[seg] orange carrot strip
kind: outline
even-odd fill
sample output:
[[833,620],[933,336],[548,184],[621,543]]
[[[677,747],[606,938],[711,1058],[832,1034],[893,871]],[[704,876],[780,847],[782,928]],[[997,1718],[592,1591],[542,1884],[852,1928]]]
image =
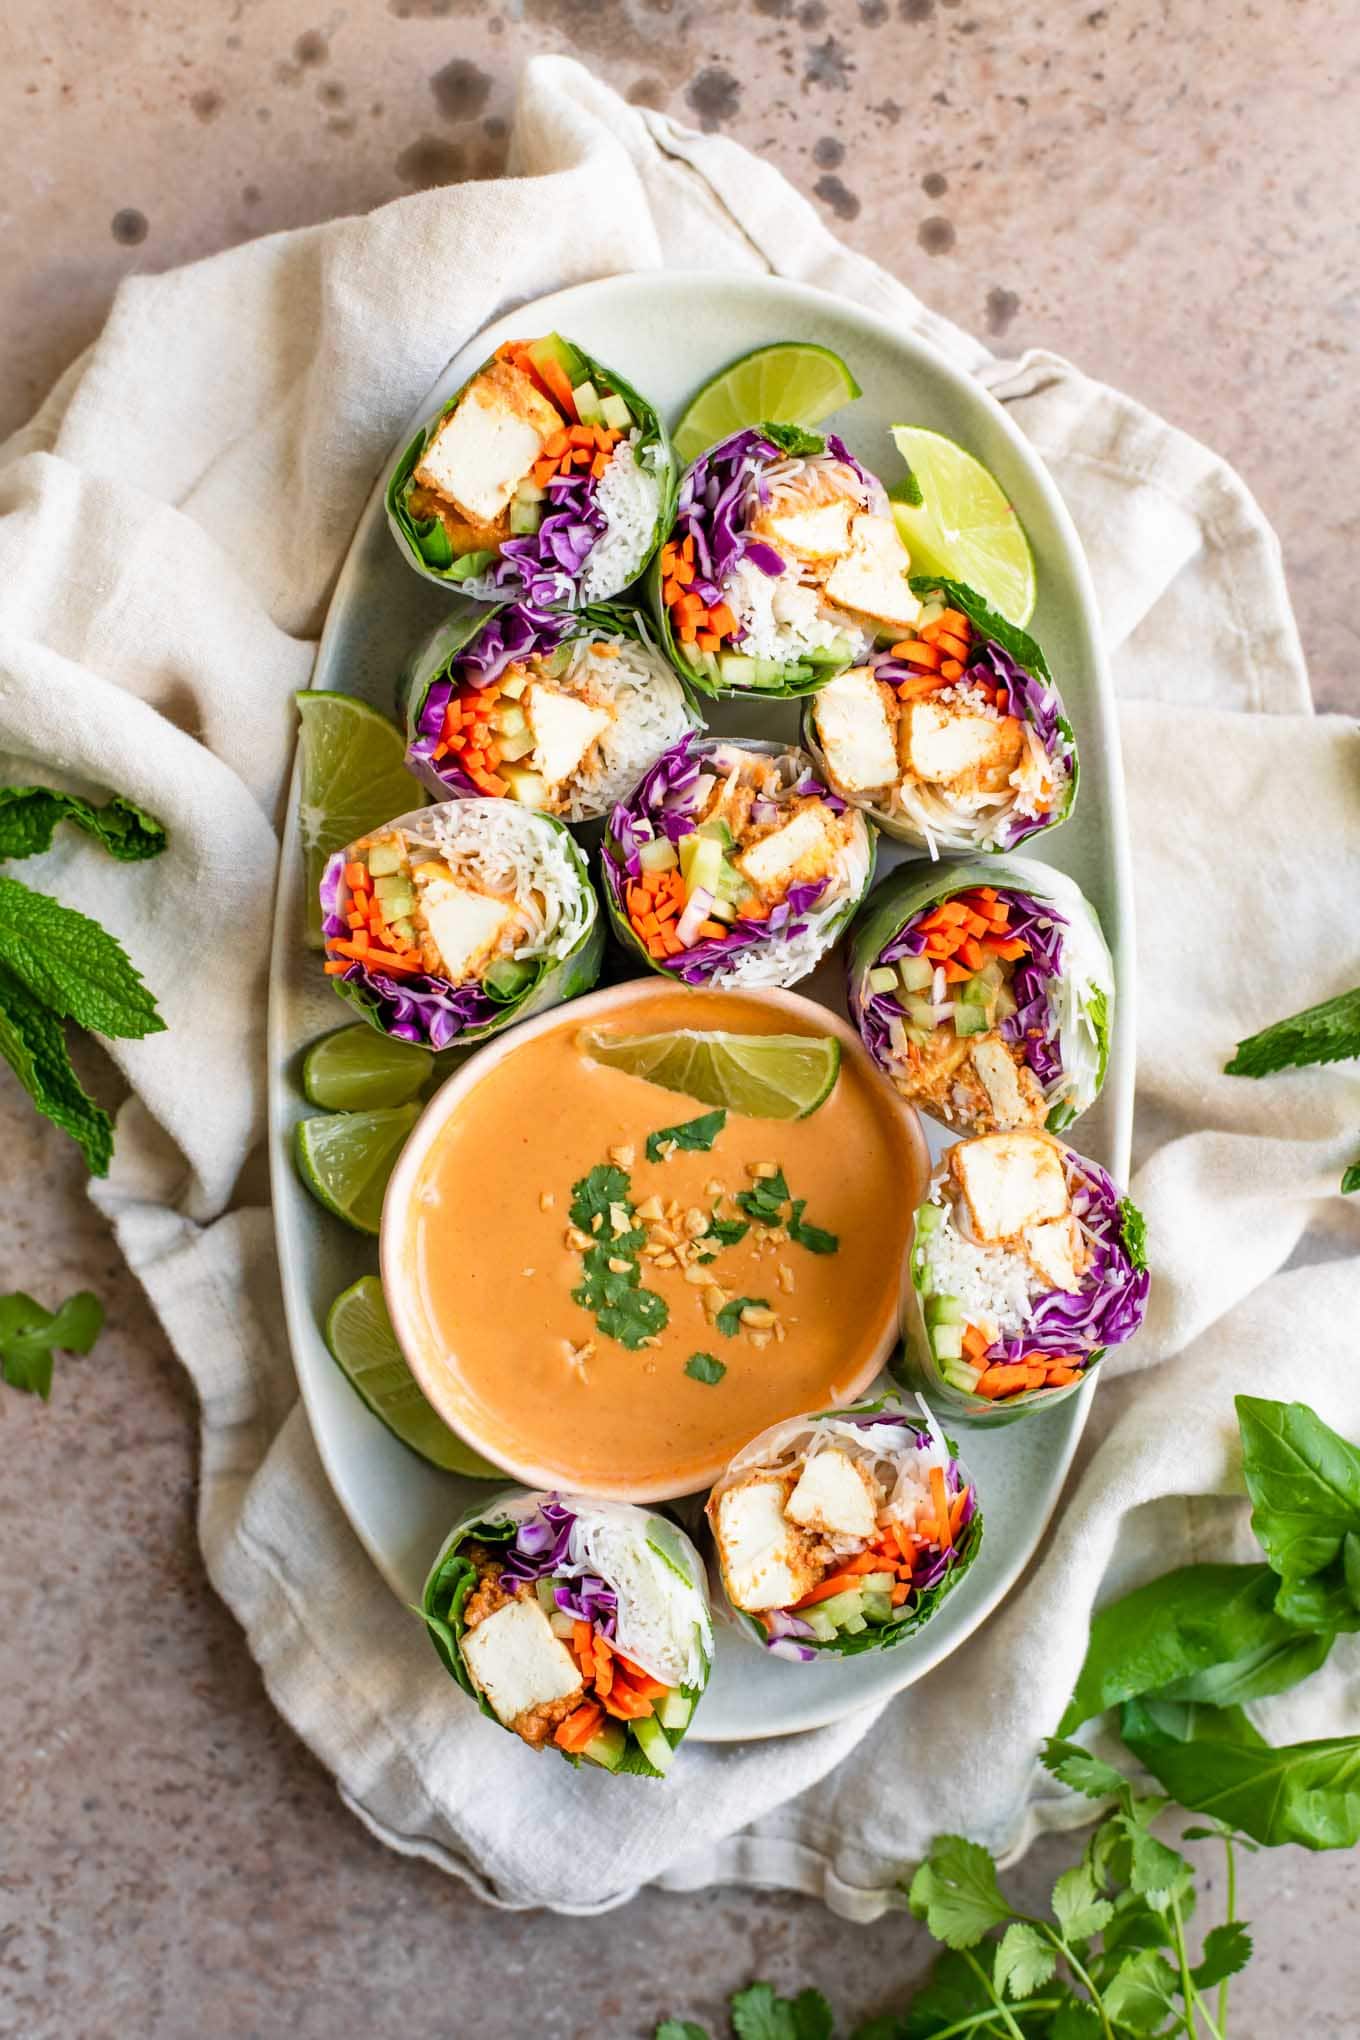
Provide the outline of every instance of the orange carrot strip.
[[976,1325],[968,1324],[962,1333],[962,1344],[965,1355],[971,1360],[977,1360],[987,1351],[991,1341],[986,1333]]
[[350,967],[348,963],[343,961],[327,961],[323,966],[324,975],[342,975]]
[[938,670],[942,662],[942,656],[934,646],[920,639],[903,641],[891,647],[891,656]]
[[699,630],[696,635],[696,641],[699,650],[707,652],[716,652],[719,648],[722,641],[719,635],[707,630]]
[[910,1581],[900,1580],[891,1588],[889,1596],[892,1606],[900,1606],[904,1604],[912,1590]]
[[938,1541],[943,1551],[950,1550],[952,1543],[949,1510],[943,1469],[933,1465],[929,1470],[929,1482],[935,1518]]
[[957,1539],[970,1490],[965,1486],[950,1502],[950,1519],[951,1539]]
[[969,654],[969,648],[966,642],[949,633],[940,630],[936,635],[934,641],[942,656],[958,660],[966,660]]
[[735,615],[726,603],[720,601],[712,606],[709,613],[710,627],[723,635],[730,635],[737,629],[737,623]]
[[985,1371],[976,1385],[976,1391],[989,1399],[1011,1394],[1027,1384],[1028,1368],[1021,1363],[993,1363]]
[[347,863],[344,868],[344,880],[353,889],[366,889],[369,883],[369,875],[366,865],[356,860]]
[[579,1706],[559,1724],[554,1733],[554,1744],[573,1755],[591,1741],[603,1723],[603,1713],[599,1706],[588,1702]]
[[813,1605],[840,1592],[859,1585],[862,1575],[847,1569],[842,1569],[826,1578],[806,1596],[794,1605],[795,1611]]
[[546,355],[540,360],[534,360],[533,365],[535,372],[569,419],[574,421],[577,415],[575,403],[569,378],[557,363]]

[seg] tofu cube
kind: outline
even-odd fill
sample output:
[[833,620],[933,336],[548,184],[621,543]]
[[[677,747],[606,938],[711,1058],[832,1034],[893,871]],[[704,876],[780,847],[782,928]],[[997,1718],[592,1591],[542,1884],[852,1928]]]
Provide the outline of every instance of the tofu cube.
[[453,411],[437,428],[413,474],[415,482],[440,494],[458,506],[472,523],[485,526],[495,523],[507,507],[519,484],[529,475],[545,441],[564,424],[559,413],[523,371],[506,361],[496,361],[473,380]]
[[983,1135],[959,1143],[951,1152],[950,1168],[962,1191],[977,1238],[990,1244],[1020,1239],[1027,1227],[1068,1214],[1069,1206],[1061,1148],[1051,1137],[1035,1132],[1008,1131]]
[[757,1480],[725,1490],[718,1502],[715,1533],[727,1591],[735,1607],[751,1612],[788,1607],[801,1600],[816,1582],[822,1569],[810,1556],[804,1534],[786,1519],[784,1508],[785,1488],[778,1480]]
[[922,606],[908,584],[909,558],[891,518],[862,513],[851,521],[849,548],[826,579],[826,594],[833,603],[875,625],[904,630],[916,622]]
[[612,719],[609,713],[542,684],[532,685],[523,702],[534,741],[532,767],[552,788],[561,785],[577,771],[591,746]]
[[440,973],[456,984],[467,980],[495,949],[503,933],[516,919],[514,904],[462,886],[451,878],[433,878],[420,892],[417,909],[439,958]]
[[793,553],[810,562],[838,559],[848,548],[851,513],[855,507],[849,499],[841,497],[805,508],[783,508],[758,519],[755,527],[780,551]]
[[873,1490],[869,1479],[845,1453],[829,1448],[808,1458],[785,1508],[785,1516],[805,1529],[828,1535],[859,1538],[868,1541],[875,1535],[880,1498]]
[[896,736],[883,691],[868,667],[855,667],[835,677],[813,697],[814,725],[834,781],[851,793],[892,785],[897,776]]
[[898,728],[902,766],[918,780],[959,790],[1003,792],[1020,759],[1023,742],[1019,720],[971,713],[956,705],[940,705],[928,698],[906,704]]
[[1055,1289],[1072,1292],[1079,1290],[1081,1273],[1086,1260],[1083,1243],[1074,1218],[1069,1216],[1026,1227],[1024,1234],[1024,1251],[1031,1264]]
[[991,1035],[973,1040],[971,1047],[973,1067],[986,1094],[998,1128],[1005,1129],[1042,1125],[1047,1115],[1047,1103],[1039,1083],[1027,1065],[1017,1063],[1005,1043]]
[[577,1661],[551,1629],[548,1619],[535,1598],[519,1598],[509,1602],[462,1637],[462,1656],[471,1678],[503,1724],[510,1725],[528,1709],[572,1696],[583,1688]]
[[744,876],[759,890],[784,889],[796,880],[817,877],[830,870],[836,854],[837,844],[831,813],[817,801],[811,801],[788,822],[761,839],[736,860]]

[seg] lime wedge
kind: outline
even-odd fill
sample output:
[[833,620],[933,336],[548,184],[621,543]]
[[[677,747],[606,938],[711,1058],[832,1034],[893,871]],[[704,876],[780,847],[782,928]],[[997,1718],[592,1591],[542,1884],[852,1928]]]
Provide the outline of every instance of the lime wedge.
[[323,1206],[357,1230],[374,1235],[379,1232],[383,1194],[403,1144],[420,1115],[420,1105],[413,1103],[399,1107],[312,1117],[298,1121],[294,1130],[294,1159],[301,1180]]
[[350,1112],[402,1105],[418,1095],[434,1068],[434,1057],[426,1050],[381,1034],[364,1024],[339,1029],[318,1041],[307,1051],[302,1070],[302,1087],[308,1102],[329,1111]]
[[418,1387],[395,1339],[379,1279],[371,1275],[360,1278],[334,1301],[325,1324],[325,1339],[334,1359],[366,1405],[400,1441],[435,1466],[475,1479],[504,1478],[503,1473],[471,1448],[444,1424]]
[[702,387],[691,401],[672,437],[677,456],[684,465],[717,441],[741,429],[767,421],[813,427],[844,404],[859,397],[861,390],[845,362],[830,350],[810,343],[782,342],[759,348],[737,359]]
[[745,1035],[689,1030],[633,1036],[612,1035],[590,1028],[579,1035],[578,1043],[590,1057],[712,1106],[720,1106],[751,1117],[790,1120],[808,1116],[824,1102],[836,1082],[841,1056],[840,1043],[833,1037],[780,1034]]
[[320,944],[319,884],[328,855],[424,802],[425,792],[404,767],[405,737],[390,720],[356,698],[335,692],[311,690],[296,695],[301,722],[302,761],[299,814],[308,901],[308,934],[314,947]]
[[895,499],[892,508],[897,527],[910,556],[912,574],[938,573],[965,582],[1011,623],[1022,627],[1032,614],[1036,597],[1036,575],[1032,552],[1018,517],[994,476],[976,458],[950,439],[921,427],[895,426],[891,434],[924,499],[917,504]]

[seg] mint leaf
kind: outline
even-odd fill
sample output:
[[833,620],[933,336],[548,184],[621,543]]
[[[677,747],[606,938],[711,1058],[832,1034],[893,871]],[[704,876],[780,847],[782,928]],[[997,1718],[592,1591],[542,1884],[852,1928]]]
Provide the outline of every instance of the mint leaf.
[[924,501],[924,495],[919,482],[913,470],[907,465],[903,476],[888,489],[889,501],[896,501],[914,507],[919,507]]
[[825,449],[825,441],[823,437],[792,423],[780,423],[765,421],[756,428],[761,437],[768,440],[777,446],[786,454],[794,456],[813,456],[821,454]]
[[114,795],[101,807],[76,796],[38,785],[0,787],[0,859],[20,859],[49,850],[56,827],[63,819],[72,822],[96,839],[108,853],[121,861],[139,861],[160,854],[166,847],[167,835],[163,823],[120,795]]
[[997,1947],[992,1978],[999,1994],[1019,2000],[1031,1995],[1052,1977],[1056,1968],[1056,1957],[1053,1948],[1036,1927],[1027,1922],[1013,1921],[1007,1928]]
[[103,1307],[91,1292],[80,1292],[67,1299],[53,1315],[26,1294],[18,1292],[0,1297],[0,1375],[11,1386],[47,1399],[50,1392],[55,1350],[85,1355],[90,1351],[103,1325]]
[[734,1994],[730,2000],[731,2024],[737,2040],[831,2040],[835,2023],[830,2008],[822,1994],[810,1988],[802,1991],[793,2000],[778,1997],[769,1983],[757,1982]]
[[839,1240],[836,1235],[817,1226],[803,1223],[802,1214],[806,1206],[806,1199],[793,1200],[787,1228],[791,1241],[818,1255],[830,1255],[839,1251]]
[[1141,1272],[1147,1268],[1146,1244],[1147,1232],[1146,1221],[1142,1213],[1128,1197],[1121,1199],[1118,1206],[1124,1243],[1130,1261],[1135,1271]]
[[1225,1066],[1225,1073],[1259,1079],[1289,1067],[1302,1067],[1360,1056],[1360,986],[1276,1023],[1238,1043],[1234,1056]]
[[1341,1194],[1352,1194],[1360,1190],[1360,1160],[1346,1168],[1342,1177],[1340,1187]]
[[1242,1443],[1244,1476],[1253,1507],[1251,1524],[1272,1568],[1286,1581],[1305,1579],[1323,1570],[1339,1555],[1346,1532],[1360,1529],[1360,1451],[1323,1422],[1308,1406],[1240,1395],[1235,1398]]
[[106,1176],[113,1149],[112,1124],[107,1114],[84,1092],[71,1062],[62,1023],[21,981],[0,964],[0,1053],[33,1099],[38,1110],[79,1143],[91,1175]]
[[719,1311],[716,1318],[717,1327],[725,1336],[736,1337],[740,1329],[741,1312],[745,1307],[771,1308],[765,1298],[739,1297],[728,1301]]
[[1210,1929],[1205,1938],[1201,1960],[1191,1971],[1192,1980],[1200,1990],[1207,1990],[1242,1970],[1250,1959],[1253,1951],[1253,1940],[1245,1924],[1239,1921],[1217,1924]]
[[138,1038],[164,1029],[153,998],[116,939],[94,921],[14,879],[0,876],[0,961],[58,1016],[68,1018],[93,1031],[118,1038]]
[[727,1371],[726,1366],[713,1355],[706,1352],[695,1352],[687,1360],[684,1371],[687,1376],[708,1385],[714,1385],[721,1381]]
[[[935,592],[943,594],[949,605],[967,616],[983,637],[996,642],[1032,675],[1052,684],[1052,677],[1041,647],[1029,634],[1000,615],[969,585],[949,578],[935,575],[910,576],[909,585],[913,593],[925,597]],[[1064,732],[1070,737],[1070,729]]]
[[989,1930],[1010,1920],[1013,1911],[999,1892],[995,1861],[985,1848],[958,1835],[939,1836],[913,1878],[908,1895],[912,1915],[925,1921],[932,1936],[954,1950],[972,1948]]
[[646,1141],[646,1158],[653,1163],[668,1158],[668,1152],[678,1150],[709,1152],[725,1126],[727,1114],[724,1108],[717,1109],[686,1122],[660,1129],[648,1135]]

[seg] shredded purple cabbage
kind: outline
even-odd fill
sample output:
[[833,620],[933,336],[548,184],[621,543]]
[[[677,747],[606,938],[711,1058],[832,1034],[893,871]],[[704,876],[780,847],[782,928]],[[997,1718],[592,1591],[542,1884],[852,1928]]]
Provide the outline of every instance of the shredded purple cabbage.
[[548,1496],[535,1513],[522,1521],[502,1563],[501,1584],[509,1592],[523,1582],[553,1581],[556,1607],[587,1623],[610,1640],[615,1637],[618,1607],[617,1592],[598,1576],[574,1571],[559,1580],[556,1576],[569,1562],[571,1536],[578,1517],[555,1495]]
[[607,521],[596,500],[598,484],[589,467],[553,476],[546,484],[548,507],[536,532],[505,540],[495,560],[477,577],[504,598],[524,601],[541,608],[577,607],[581,599],[580,580],[590,553],[607,528]]
[[499,679],[510,665],[554,651],[572,626],[571,616],[520,601],[495,610],[472,638],[428,685],[417,715],[415,733],[407,745],[407,768],[433,773],[451,797],[483,797],[483,793],[450,752],[436,761],[434,754],[442,738],[445,713],[452,695],[465,687],[482,688]]
[[[1011,916],[1009,934],[1030,944],[1030,955],[1017,963],[1010,983],[1018,1010],[997,1028],[1003,1039],[1020,1047],[1025,1061],[1046,1093],[1064,1076],[1054,992],[1061,976],[1066,920],[1051,905],[1017,889],[1000,887],[997,895],[1009,905]],[[867,998],[853,991],[862,1038],[881,1068],[891,1073],[897,1065],[889,1042],[892,1019],[905,1019],[905,1008],[896,994],[870,992]],[[944,899],[955,896],[944,891],[919,909],[879,953],[871,967],[891,965],[906,956],[922,954],[927,940],[919,925]]]
[[[627,924],[625,885],[641,871],[640,846],[663,836],[675,844],[698,827],[690,812],[695,804],[695,787],[713,743],[690,732],[656,760],[626,801],[615,805],[599,855],[607,891],[622,921]],[[764,920],[750,920],[738,915],[725,939],[707,938],[664,960],[663,967],[691,985],[706,985],[714,971],[735,954],[776,938],[784,942],[805,933],[810,913],[827,889],[829,878],[795,884]],[[787,795],[819,795],[833,812],[843,812],[846,805],[814,776],[809,766],[799,776]]]
[[[383,1031],[394,1038],[439,1051],[451,1046],[461,1034],[490,1023],[503,1011],[477,983],[454,987],[449,981],[427,974],[401,978],[380,969],[373,969],[356,959],[335,982],[360,988],[366,1005],[377,1015]],[[339,908],[345,858],[342,851],[329,858],[320,887],[323,935],[345,937],[351,930]]]

